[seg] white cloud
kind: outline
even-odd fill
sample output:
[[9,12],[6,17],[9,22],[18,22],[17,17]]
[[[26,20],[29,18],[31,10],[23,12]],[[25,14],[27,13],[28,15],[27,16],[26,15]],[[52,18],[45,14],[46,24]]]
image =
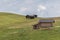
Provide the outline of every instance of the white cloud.
[[21,10],[19,11],[27,11],[28,8],[23,7],[19,9]]
[[38,5],[38,11],[41,10],[46,10],[46,7],[42,5]]
[[37,9],[37,11],[40,11],[40,9]]

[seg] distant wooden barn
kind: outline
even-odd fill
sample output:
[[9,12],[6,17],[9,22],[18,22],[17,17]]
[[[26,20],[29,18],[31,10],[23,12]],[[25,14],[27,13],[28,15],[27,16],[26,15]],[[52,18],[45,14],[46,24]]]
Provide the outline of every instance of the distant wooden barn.
[[37,23],[41,26],[39,27],[53,27],[53,23],[55,23],[55,20],[39,20],[39,23]]
[[53,27],[53,23],[55,23],[55,20],[39,20],[38,24],[39,25],[35,27],[40,28],[48,28]]

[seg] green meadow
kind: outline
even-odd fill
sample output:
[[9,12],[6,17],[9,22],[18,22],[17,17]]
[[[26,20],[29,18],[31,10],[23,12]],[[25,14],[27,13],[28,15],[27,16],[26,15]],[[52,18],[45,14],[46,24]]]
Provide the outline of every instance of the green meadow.
[[53,26],[52,30],[43,30],[37,29],[39,30],[34,30],[32,25],[38,23],[38,22],[40,18],[30,19],[26,19],[24,16],[10,13],[5,13],[1,12],[0,15],[0,40],[60,40],[60,18],[56,18],[55,20],[56,22],[54,24],[54,28]]

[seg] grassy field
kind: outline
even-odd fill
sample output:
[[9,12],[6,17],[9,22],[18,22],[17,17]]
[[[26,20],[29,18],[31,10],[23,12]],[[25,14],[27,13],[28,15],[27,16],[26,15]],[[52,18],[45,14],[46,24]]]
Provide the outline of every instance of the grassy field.
[[26,19],[24,16],[20,15],[13,14],[7,13],[0,13],[0,40],[60,40],[60,26],[59,28],[60,24],[60,20],[59,22],[60,19],[56,19],[56,23],[53,25],[55,25],[52,30],[39,30],[41,29],[37,30],[33,30],[32,25],[37,23],[40,18],[30,19]]

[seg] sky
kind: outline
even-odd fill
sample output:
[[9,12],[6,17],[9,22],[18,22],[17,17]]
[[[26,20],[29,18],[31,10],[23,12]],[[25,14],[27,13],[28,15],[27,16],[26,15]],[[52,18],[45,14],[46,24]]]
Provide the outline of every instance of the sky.
[[37,17],[60,17],[60,0],[0,0],[0,12],[10,12],[15,13],[21,15],[28,15],[26,14],[30,15],[32,15],[35,14],[39,16]]

